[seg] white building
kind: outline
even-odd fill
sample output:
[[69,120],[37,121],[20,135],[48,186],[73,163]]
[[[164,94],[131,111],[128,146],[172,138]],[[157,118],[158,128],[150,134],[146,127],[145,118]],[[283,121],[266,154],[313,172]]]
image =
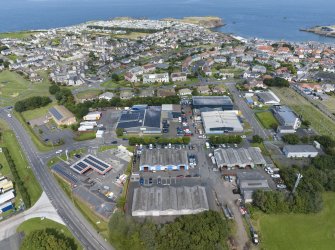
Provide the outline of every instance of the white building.
[[169,74],[167,73],[164,73],[160,74],[144,74],[143,77],[143,83],[156,83],[169,82]]
[[317,156],[318,155],[318,151],[314,146],[310,145],[287,145],[283,147],[283,152],[287,158],[312,158]]
[[243,132],[243,128],[239,119],[237,115],[237,111],[231,110],[226,110],[224,111],[214,111],[202,112],[201,115],[203,123],[203,126],[206,134],[222,134],[226,132]]
[[99,100],[103,100],[102,99],[109,101],[113,98],[114,98],[114,93],[110,92],[106,92],[100,95],[99,96]]

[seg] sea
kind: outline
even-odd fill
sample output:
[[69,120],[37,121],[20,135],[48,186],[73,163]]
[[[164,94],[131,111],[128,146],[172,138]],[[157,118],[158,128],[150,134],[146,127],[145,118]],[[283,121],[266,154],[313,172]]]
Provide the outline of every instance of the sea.
[[140,18],[158,19],[169,17],[179,18],[187,16],[220,16],[224,21],[225,25],[217,30],[247,38],[257,38],[273,40],[300,41],[315,41],[329,43],[335,43],[335,38],[324,37],[310,33],[299,31],[299,29],[320,25],[328,25],[335,24],[335,0],[329,0],[207,0],[0,0],[0,32],[6,32],[35,29],[43,29],[67,26],[93,20],[107,20],[114,17],[125,16]]

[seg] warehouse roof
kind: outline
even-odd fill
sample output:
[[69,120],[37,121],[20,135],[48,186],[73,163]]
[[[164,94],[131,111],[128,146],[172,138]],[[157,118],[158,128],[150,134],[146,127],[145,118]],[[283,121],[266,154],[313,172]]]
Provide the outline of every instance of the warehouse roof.
[[278,103],[278,104],[280,103],[280,99],[271,91],[266,91],[268,92],[258,92],[257,95],[260,100],[264,103]]
[[147,165],[153,166],[156,165],[160,165],[164,166],[173,165],[187,164],[188,163],[188,159],[187,152],[183,150],[173,151],[175,150],[167,149],[153,149],[151,150],[144,150],[141,155],[140,162],[140,166]]
[[255,165],[253,164],[260,165],[265,165],[266,163],[265,159],[264,158],[261,153],[260,149],[256,147],[251,147],[247,148],[240,148],[236,149],[234,148],[220,149],[222,148],[214,150],[214,155],[216,159],[218,165]]
[[228,96],[193,96],[192,99],[192,104],[196,106],[196,105],[209,106],[218,106],[223,105],[221,106],[228,105],[233,105],[233,103],[230,97]]
[[312,145],[287,145],[285,146],[284,146],[283,150],[289,153],[293,153],[310,152],[315,153],[319,151]]
[[209,210],[208,202],[205,187],[201,186],[194,186],[190,187],[186,186],[180,187],[175,187],[170,186],[166,187],[153,187],[147,188],[143,187],[135,188],[133,197],[132,212],[132,216],[148,216],[171,215],[189,214]]
[[206,129],[223,127],[224,128],[228,128],[226,127],[233,128],[237,131],[243,131],[243,128],[239,120],[235,111],[210,111],[206,112],[201,112],[202,120]]
[[272,110],[273,110],[273,112],[281,117],[285,122],[286,123],[294,123],[297,118],[297,117],[294,113],[289,107],[285,106],[274,106]]

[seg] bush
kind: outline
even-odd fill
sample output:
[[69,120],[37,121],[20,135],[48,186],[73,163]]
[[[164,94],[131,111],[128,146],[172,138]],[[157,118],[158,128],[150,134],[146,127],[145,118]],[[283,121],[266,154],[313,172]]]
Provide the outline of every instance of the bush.
[[49,88],[49,92],[52,96],[53,95],[60,91],[60,87],[58,85],[54,84],[50,86]]
[[289,83],[288,81],[284,79],[279,77],[275,77],[275,78],[268,79],[264,79],[263,83],[267,85],[267,86],[276,87],[289,87]]
[[295,134],[287,134],[283,136],[282,137],[282,138],[284,142],[292,145],[297,144],[301,141],[300,140],[299,136],[298,136]]
[[263,142],[263,138],[258,135],[254,135],[252,138],[253,143],[262,143]]
[[32,97],[16,102],[14,107],[16,112],[22,112],[46,106],[47,105],[53,101],[48,97],[34,96],[36,97]]

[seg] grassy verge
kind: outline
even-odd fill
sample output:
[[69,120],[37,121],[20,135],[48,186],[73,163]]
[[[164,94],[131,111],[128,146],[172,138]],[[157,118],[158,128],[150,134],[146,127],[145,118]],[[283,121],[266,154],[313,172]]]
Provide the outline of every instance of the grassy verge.
[[99,147],[98,152],[103,152],[111,149],[115,149],[119,146],[113,145],[103,145]]
[[291,249],[298,250],[309,250],[316,249],[329,250],[334,249],[335,235],[335,229],[334,225],[335,217],[335,193],[324,193],[323,197],[324,199],[324,208],[319,214],[287,214],[273,215],[257,214],[255,215],[258,226],[260,228],[262,249],[281,250]]
[[32,232],[37,230],[41,230],[49,228],[54,229],[63,234],[74,241],[76,246],[76,249],[82,249],[80,244],[78,240],[74,237],[67,227],[63,225],[53,221],[45,218],[46,219],[41,220],[40,218],[34,218],[28,220],[24,222],[17,228],[17,232],[24,232],[26,236],[27,235]]
[[21,113],[22,117],[27,121],[28,121],[42,117],[45,117],[47,115],[48,111],[51,107],[55,105],[54,103],[51,103],[47,105],[47,106],[39,108],[33,110],[29,110]]
[[87,90],[80,92],[75,96],[79,99],[88,99],[96,97],[101,94],[102,91],[97,89],[91,89]]
[[[60,155],[59,154],[59,158],[58,156],[52,157],[54,158],[49,159],[48,164],[47,162],[48,167],[51,167],[57,163],[63,160],[65,161],[66,159],[66,154],[64,153]],[[85,148],[80,148],[82,149],[77,149],[69,152],[68,154],[69,158],[73,158],[76,154],[80,154],[81,155],[87,152],[87,149]]]
[[265,143],[251,143],[252,147],[259,147],[261,150],[263,155],[270,156],[270,155],[264,144]]
[[79,141],[89,140],[97,138],[96,137],[96,132],[92,131],[93,132],[78,133],[74,138],[74,140]]
[[14,112],[15,117],[17,118],[25,129],[26,131],[29,135],[31,139],[32,140],[39,151],[43,151],[44,152],[49,151],[53,149],[53,147],[46,144],[42,142],[34,132],[32,128],[28,125],[20,113]]
[[[32,205],[37,201],[42,193],[42,190],[35,177],[29,165],[13,132],[9,130],[2,131],[2,139],[1,146],[7,147],[11,157],[15,163],[16,169],[21,180],[24,184],[25,188],[26,188],[30,198],[31,204]],[[5,163],[5,166],[9,166],[3,155],[1,155],[1,162]],[[3,172],[9,174],[8,170]]]
[[270,111],[266,111],[262,112],[256,112],[255,114],[258,119],[263,126],[264,128],[269,129],[273,127],[274,125],[278,125],[278,122]]

